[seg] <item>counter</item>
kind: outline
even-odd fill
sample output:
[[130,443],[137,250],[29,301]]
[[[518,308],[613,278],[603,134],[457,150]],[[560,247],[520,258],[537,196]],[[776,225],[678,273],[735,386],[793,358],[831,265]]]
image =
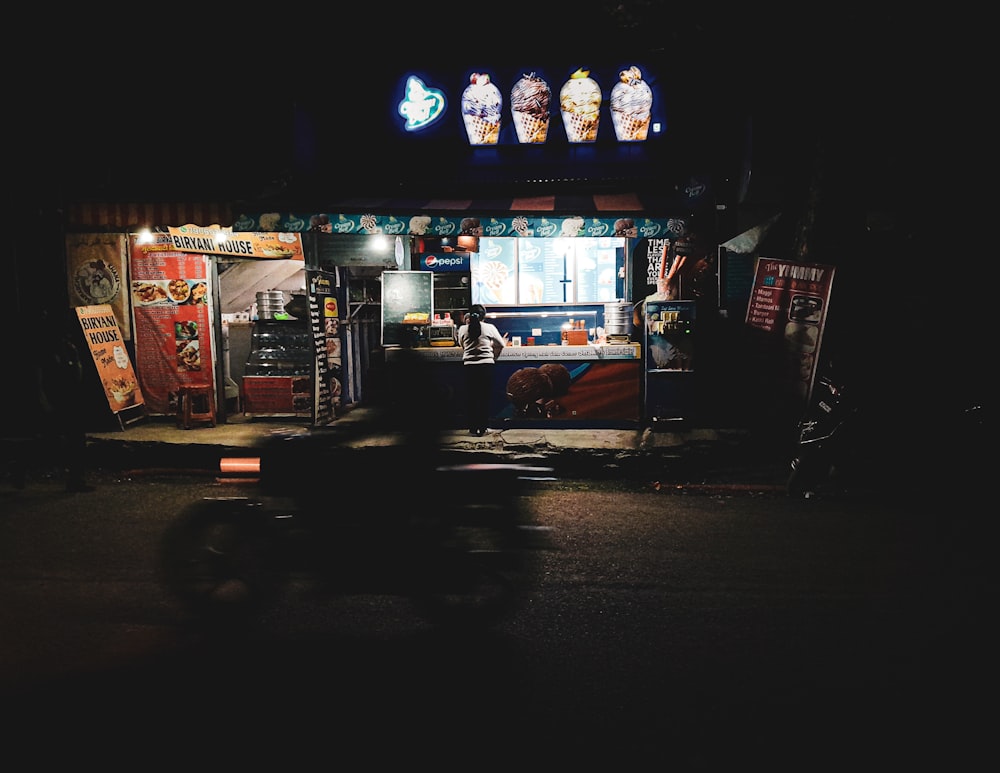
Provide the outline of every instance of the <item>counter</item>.
[[[506,346],[500,358],[501,362],[550,361],[595,361],[618,360],[640,360],[642,356],[640,343],[626,344],[598,344],[571,346]],[[461,362],[462,356],[461,346],[450,347],[426,347],[409,350],[417,353],[424,359],[446,362],[451,361]],[[396,349],[388,348],[385,353],[388,362]]]
[[[550,425],[590,427],[633,427],[641,418],[642,351],[639,343],[506,347],[497,362],[491,399],[490,426],[495,428]],[[447,401],[450,419],[456,427],[465,426],[466,396],[461,347],[429,347],[405,350],[390,348],[385,350],[386,362],[390,363],[403,352],[413,354],[430,363],[435,392]],[[541,368],[548,378],[542,379],[529,371]],[[555,384],[551,392],[548,383]]]

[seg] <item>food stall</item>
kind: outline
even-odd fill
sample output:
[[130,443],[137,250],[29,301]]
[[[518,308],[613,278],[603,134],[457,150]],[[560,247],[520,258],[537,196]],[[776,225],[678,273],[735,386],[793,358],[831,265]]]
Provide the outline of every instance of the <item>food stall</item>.
[[465,425],[466,403],[461,351],[454,334],[469,303],[483,303],[488,317],[510,342],[496,365],[490,407],[491,420],[495,426],[531,426],[547,423],[577,423],[581,426],[633,426],[641,420],[642,348],[627,335],[609,333],[608,305],[616,308],[624,294],[626,239],[621,237],[509,238],[477,237],[466,252],[452,249],[420,251],[414,256],[418,271],[388,271],[383,274],[382,317],[386,363],[413,352],[435,366],[428,370],[436,382],[434,392],[447,402],[445,414],[458,427]]
[[[510,343],[494,370],[491,427],[578,425],[582,427],[633,428],[647,420],[644,390],[647,382],[643,331],[631,329],[636,278],[646,253],[660,255],[663,242],[684,230],[683,221],[642,221],[642,236],[629,219],[538,218],[482,219],[468,216],[431,218],[337,215],[344,232],[311,231],[302,234],[310,266],[343,273],[348,348],[355,353],[345,361],[344,378],[353,384],[351,403],[378,395],[384,366],[424,361],[449,422],[457,429],[466,425],[465,378],[456,334],[468,305],[479,302]],[[392,239],[390,229],[407,232],[409,237]],[[372,335],[354,335],[369,328]]]

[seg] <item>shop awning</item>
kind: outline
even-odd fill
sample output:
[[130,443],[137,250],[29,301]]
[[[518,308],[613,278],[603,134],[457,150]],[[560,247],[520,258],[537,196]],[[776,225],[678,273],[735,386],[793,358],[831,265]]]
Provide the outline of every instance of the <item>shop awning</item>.
[[221,202],[175,202],[171,203],[131,202],[77,202],[67,207],[67,226],[68,230],[81,229],[97,229],[123,232],[149,228],[189,225],[211,226],[216,225],[227,227],[232,223],[232,211],[229,204]]
[[440,211],[444,212],[553,213],[561,212],[579,214],[594,212],[640,212],[645,210],[646,205],[638,192],[585,195],[551,195],[503,198],[455,198],[447,199],[389,198],[350,198],[339,200],[336,204],[345,209],[367,211]]
[[388,216],[407,221],[413,217],[459,219],[473,215],[484,220],[522,217],[577,218],[642,218],[667,219],[713,209],[712,192],[707,181],[692,179],[682,186],[580,194],[521,195],[441,198],[401,195],[377,197],[318,198],[315,202],[279,205],[260,202],[236,204],[218,201],[156,202],[76,202],[67,206],[67,228],[71,230],[134,231],[138,229],[189,225],[233,227],[237,230],[308,230],[313,216],[326,216],[328,222],[357,221],[359,227],[370,216]]
[[450,213],[467,212],[481,215],[534,214],[586,215],[593,214],[620,214],[638,216],[646,215],[654,217],[670,216],[698,209],[709,204],[712,193],[707,180],[693,179],[683,186],[645,186],[641,189],[580,194],[563,193],[546,195],[475,196],[447,198],[422,198],[411,196],[361,197],[346,197],[323,203],[326,212],[335,211],[390,213],[421,212],[431,214],[435,212]]
[[469,188],[471,195],[419,197],[402,193],[382,197],[364,196],[324,197],[309,207],[276,205],[269,209],[250,203],[235,213],[234,231],[322,231],[342,234],[375,233],[421,235],[429,233],[454,234],[551,236],[580,234],[599,235],[652,236],[672,231],[679,220],[685,220],[698,213],[712,213],[714,209],[713,191],[707,181],[692,178],[683,185],[675,186],[609,189],[581,194],[555,193],[527,196],[512,188],[509,195],[475,196],[474,188]]

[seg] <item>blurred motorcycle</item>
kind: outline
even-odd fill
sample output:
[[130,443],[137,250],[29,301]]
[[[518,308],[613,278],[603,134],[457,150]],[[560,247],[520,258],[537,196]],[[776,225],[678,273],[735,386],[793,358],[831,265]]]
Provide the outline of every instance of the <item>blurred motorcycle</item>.
[[207,498],[183,513],[164,533],[160,562],[165,585],[200,622],[222,624],[248,621],[265,607],[277,603],[289,586],[299,584],[324,592],[394,594],[408,597],[422,617],[437,625],[490,626],[515,611],[534,581],[537,550],[549,547],[544,530],[534,524],[526,501],[533,483],[550,478],[551,468],[512,464],[441,465],[429,449],[406,445],[361,449],[344,447],[336,434],[316,430],[273,438],[254,457],[223,459],[223,470],[242,476],[255,490],[251,497]]

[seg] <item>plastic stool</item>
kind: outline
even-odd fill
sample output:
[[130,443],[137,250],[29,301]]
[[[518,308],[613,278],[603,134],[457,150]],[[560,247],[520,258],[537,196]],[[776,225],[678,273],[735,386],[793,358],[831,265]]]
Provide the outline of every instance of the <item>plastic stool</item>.
[[216,415],[213,390],[212,386],[184,386],[178,390],[178,426],[184,429],[191,429],[195,423],[208,423],[211,427],[216,427]]

